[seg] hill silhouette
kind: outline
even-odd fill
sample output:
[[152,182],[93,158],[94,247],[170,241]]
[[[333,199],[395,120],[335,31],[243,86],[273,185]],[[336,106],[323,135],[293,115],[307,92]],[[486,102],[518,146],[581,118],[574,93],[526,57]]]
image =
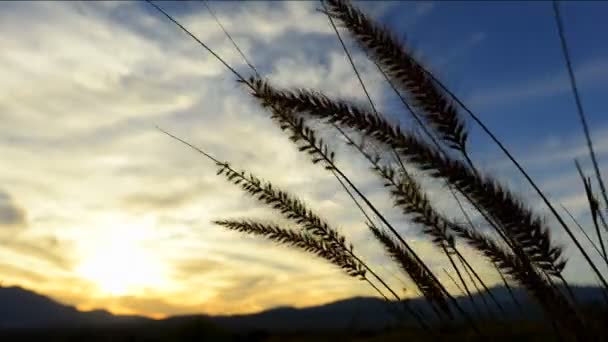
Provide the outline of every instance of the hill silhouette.
[[37,328],[67,326],[98,325],[144,321],[149,319],[139,316],[130,316],[114,315],[107,311],[103,310],[97,310],[84,312],[78,310],[74,307],[62,304],[50,298],[20,287],[0,287],[0,329],[15,328]]
[[[377,298],[359,297],[342,300],[318,306],[302,308],[280,307],[252,314],[211,316],[203,314],[173,317],[158,321],[139,316],[130,316],[114,315],[104,310],[82,312],[71,306],[61,304],[47,297],[19,287],[1,287],[0,292],[0,331],[20,331],[36,329],[82,329],[86,328],[107,329],[118,326],[140,326],[148,324],[175,325],[196,322],[219,328],[226,331],[243,333],[262,330],[276,332],[319,331],[372,330],[381,330],[398,323],[395,314],[398,305],[389,306],[383,301]],[[523,314],[512,301],[507,290],[503,287],[495,287],[490,290],[502,305],[507,313],[507,319],[520,320],[535,320],[541,317],[539,308],[529,300],[524,290],[514,289],[515,296],[525,307]],[[601,300],[601,288],[593,287],[574,287],[574,292],[581,303],[591,305]],[[408,304],[420,310],[431,312],[425,299],[411,299]],[[474,314],[473,308],[468,298],[459,296],[458,300],[464,309]],[[475,302],[482,303],[481,294],[475,294]],[[409,323],[406,317],[405,324]]]

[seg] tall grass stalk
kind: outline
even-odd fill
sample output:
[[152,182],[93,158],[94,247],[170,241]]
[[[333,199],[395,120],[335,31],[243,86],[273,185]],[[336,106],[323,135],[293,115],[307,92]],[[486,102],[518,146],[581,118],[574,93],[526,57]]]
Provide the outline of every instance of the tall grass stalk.
[[[434,294],[429,299],[441,308],[447,316],[451,316],[449,307],[445,305],[441,305],[441,297],[445,296],[450,299],[452,306],[457,309],[461,315],[465,317],[474,330],[479,331],[474,323],[453,297],[449,293],[427,266],[403,239],[386,219],[365,196],[333,162],[334,157],[333,152],[329,152],[326,144],[321,140],[317,140],[313,130],[305,126],[303,121],[296,118],[290,114],[291,110],[277,104],[268,104],[264,106],[269,108],[272,114],[272,118],[276,121],[281,129],[291,131],[290,138],[294,143],[304,142],[304,145],[299,147],[300,151],[308,153],[315,164],[321,162],[325,164],[325,168],[334,174],[335,177],[344,181],[348,184],[383,223],[398,239],[405,247],[408,252],[407,255],[413,258],[410,262],[418,264],[419,268],[425,271],[423,278],[428,276],[430,281],[441,291],[426,292],[427,295]],[[150,2],[153,6],[190,35],[202,46],[211,53],[218,59],[237,77],[239,81],[245,84],[255,92],[256,90],[250,79],[246,80],[214,52],[168,14],[168,13],[158,6]],[[413,278],[421,279],[417,273]],[[415,282],[420,287],[425,285]]]
[[[387,74],[399,81],[405,87],[411,86],[415,96],[420,93],[425,95],[418,95],[421,105],[428,108],[427,120],[437,129],[449,146],[462,152],[466,155],[466,135],[462,132],[464,127],[457,116],[456,109],[440,95],[443,91],[466,112],[473,120],[491,139],[516,167],[541,198],[564,229],[601,281],[604,287],[608,287],[608,283],[563,219],[543,192],[520,164],[504,145],[484,123],[452,92],[438,79],[405,51],[390,32],[376,25],[364,14],[345,0],[326,0],[330,7],[332,16],[341,21],[370,56],[382,66],[384,64]],[[412,71],[411,77],[407,70]],[[469,158],[468,163],[472,164]]]
[[[515,302],[506,277],[525,288],[540,305],[559,333],[583,341],[592,336],[562,273],[567,261],[562,252],[562,247],[552,241],[547,223],[495,177],[478,171],[468,153],[468,133],[459,109],[467,113],[502,150],[538,193],[586,259],[606,290],[608,283],[544,194],[505,147],[469,109],[398,42],[388,30],[379,26],[346,0],[324,0],[323,6],[369,102],[370,109],[339,99],[333,99],[315,90],[276,89],[258,73],[206,3],[207,7],[224,32],[252,70],[256,76],[244,78],[218,55],[159,6],[146,0],[220,61],[251,91],[251,95],[269,112],[272,119],[289,137],[302,153],[308,154],[312,163],[321,165],[335,177],[365,217],[367,226],[386,251],[413,281],[438,315],[447,321],[453,318],[453,308],[463,317],[472,329],[481,335],[479,328],[409,244],[377,208],[336,164],[335,154],[327,143],[308,125],[307,121],[319,121],[332,126],[371,163],[373,171],[383,180],[395,207],[401,210],[411,222],[421,226],[423,231],[448,257],[469,297],[473,297],[452,256],[459,258],[473,285],[477,287],[473,275],[491,296],[483,281],[456,247],[456,238],[463,241],[494,265]],[[217,224],[226,228],[260,236],[312,253],[340,267],[353,277],[366,280],[367,272],[396,298],[400,299],[387,283],[356,255],[340,234],[294,196],[276,188],[253,175],[237,171],[183,140],[167,133],[172,137],[196,149],[217,164],[220,173],[258,200],[276,209],[303,231],[285,229],[276,225],[248,220],[216,220]],[[334,23],[334,19],[340,22],[374,62],[427,136],[427,140],[390,122],[377,110],[353,61]],[[425,191],[407,171],[405,163],[421,171],[426,176],[445,182],[458,204],[469,225],[461,225],[437,210],[428,198]],[[485,220],[501,237],[503,244],[476,230],[453,189],[457,191],[482,214]],[[352,135],[366,138],[382,149],[381,153],[371,152],[362,144],[355,144]],[[572,300],[567,300],[553,279],[562,281]],[[391,153],[400,166],[400,171],[385,159],[384,153]],[[598,219],[606,226],[601,212],[594,220],[600,240]],[[382,224],[376,226],[364,207],[371,211]],[[406,93],[416,109],[412,109],[397,87]],[[583,177],[586,190],[592,194],[589,182]],[[385,292],[367,280],[383,297]],[[421,316],[417,322],[428,328]],[[418,314],[413,310],[409,313],[415,318]]]
[[[348,246],[344,237],[317,215],[305,206],[303,202],[292,195],[280,189],[250,173],[236,171],[228,162],[222,162],[200,148],[170,133],[158,128],[163,133],[198,152],[214,163],[219,169],[217,175],[223,175],[234,184],[241,186],[241,188],[259,201],[280,212],[285,218],[293,221],[321,240],[312,241],[307,235],[294,233],[290,230],[285,230],[279,227],[252,221],[238,221],[218,220],[214,222],[229,229],[266,237],[284,244],[289,244],[322,257],[345,270],[348,275],[362,278],[384,298],[388,300],[387,296],[366,277],[365,273],[369,272],[397,301],[401,301],[400,296],[366,263],[354,253],[352,244]],[[422,328],[429,329],[422,315],[411,308],[404,302],[405,309],[418,323]]]
[[593,143],[587,121],[578,89],[575,74],[572,67],[572,64],[564,28],[563,22],[559,5],[559,1],[553,0],[552,5],[554,16],[562,50],[572,92],[574,97],[578,115],[582,126],[590,158],[592,162],[597,182],[600,186],[601,191],[604,201],[604,205],[608,208],[608,195],[599,167],[595,152],[593,147]]
[[[326,14],[330,24],[337,37],[339,42],[358,81],[366,97],[371,108],[376,115],[380,115],[379,114],[369,93],[354,61],[335,24],[333,19],[329,13],[323,0],[319,0],[323,8],[323,12]],[[445,246],[442,246],[442,250],[448,259],[454,270],[456,272],[461,284],[465,290],[465,292],[477,312],[479,312],[479,309],[471,293],[468,288],[466,281],[464,280],[458,267],[454,262],[453,257]],[[407,172],[402,160],[399,155],[395,150],[391,150],[394,158],[399,164],[402,172],[405,173]],[[448,185],[449,190],[458,203],[464,215],[467,216],[451,186]],[[338,128],[337,128],[342,135],[353,145],[347,134]],[[425,131],[428,136],[436,142],[431,134],[426,129]],[[419,118],[410,110],[409,112],[419,121]],[[419,126],[425,129],[421,122],[419,122]],[[405,102],[404,103],[409,110],[409,105]],[[484,302],[488,305],[484,296],[483,298]]]
[[578,161],[575,159],[575,165],[583,184],[593,224],[597,235],[597,239],[599,244],[601,248],[601,255],[603,256],[604,260],[608,260],[608,255],[604,243],[604,239],[601,233],[599,221],[599,217],[601,214],[599,207],[599,201],[595,198],[592,187],[591,178],[586,177]]

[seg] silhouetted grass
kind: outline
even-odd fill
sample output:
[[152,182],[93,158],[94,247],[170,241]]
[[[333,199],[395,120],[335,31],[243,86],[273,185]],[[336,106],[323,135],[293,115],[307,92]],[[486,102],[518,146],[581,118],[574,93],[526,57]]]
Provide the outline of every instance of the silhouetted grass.
[[[606,337],[606,329],[578,305],[563,274],[567,261],[562,248],[551,239],[549,226],[539,212],[530,208],[527,201],[509,189],[504,182],[491,174],[483,174],[476,169],[467,149],[473,143],[468,140],[467,122],[461,112],[466,112],[493,140],[521,172],[548,206],[590,265],[604,288],[608,286],[604,277],[545,195],[517,161],[475,114],[434,76],[390,30],[377,23],[346,0],[327,0],[323,3],[324,13],[344,27],[385,76],[408,109],[414,108],[428,137],[423,137],[389,121],[388,117],[377,111],[344,44],[342,45],[369,101],[369,107],[342,99],[332,98],[315,89],[278,89],[258,73],[226,31],[228,37],[256,75],[245,78],[158,6],[154,5],[223,63],[250,90],[251,94],[302,153],[333,175],[366,218],[365,222],[372,234],[431,304],[441,321],[441,335],[447,340],[476,340],[501,335],[507,338],[538,338],[544,340],[549,336],[582,341]],[[480,318],[474,319],[462,309],[424,261],[377,208],[338,166],[333,149],[311,127],[310,122],[317,122],[335,128],[336,135],[344,137],[370,164],[370,168],[384,183],[394,205],[448,256],[455,270],[459,270],[451,257],[456,255],[467,272],[471,271],[485,288],[482,280],[456,247],[458,241],[465,242],[499,271],[506,285],[510,281],[525,289],[543,308],[547,318],[547,326],[520,326],[508,334],[500,324],[479,326]],[[387,299],[386,290],[399,300],[399,297],[384,280],[371,270],[369,265],[353,254],[353,247],[323,219],[312,212],[296,196],[280,190],[250,174],[236,171],[197,148],[220,167],[219,172],[263,204],[275,209],[296,224],[295,229],[286,229],[273,224],[247,220],[216,221],[220,226],[260,236],[316,255],[345,270],[347,274],[364,279]],[[449,190],[457,192],[484,217],[483,225],[493,228],[499,235],[500,241],[474,227],[462,206],[458,203],[469,224],[465,226],[447,217],[436,209],[423,188],[405,169],[404,162],[424,176],[439,180],[449,185]],[[591,188],[591,182],[581,172],[602,254],[607,258],[599,224],[607,227]],[[598,182],[604,190],[572,75],[569,69]],[[354,136],[369,139],[380,152],[372,152],[363,145],[354,143]],[[428,328],[429,319],[409,310],[423,328]],[[419,340],[429,337],[427,329],[424,335],[405,336],[399,331],[400,338]],[[464,325],[456,324],[455,316],[464,317]],[[364,275],[369,271],[374,275],[373,281]],[[558,283],[562,283],[567,291],[558,290]],[[460,282],[466,287],[465,279],[458,273]],[[374,219],[367,215],[367,211],[373,212]]]

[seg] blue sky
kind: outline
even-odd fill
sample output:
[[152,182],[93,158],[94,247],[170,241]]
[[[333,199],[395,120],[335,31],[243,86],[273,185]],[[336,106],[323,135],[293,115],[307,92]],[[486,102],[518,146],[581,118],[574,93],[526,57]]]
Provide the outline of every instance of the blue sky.
[[[446,2],[436,5],[422,21],[405,31],[426,58],[430,65],[439,64],[437,72],[444,75],[443,79],[483,115],[484,120],[501,136],[507,139],[517,134],[517,143],[527,144],[538,142],[539,134],[546,136],[550,134],[568,135],[577,134],[572,128],[577,124],[573,100],[570,96],[563,59],[553,16],[551,2]],[[577,72],[589,119],[597,125],[605,124],[601,100],[602,89],[605,84],[605,66],[608,53],[606,40],[601,33],[608,31],[608,24],[602,19],[608,10],[608,4],[601,2],[566,2],[561,5],[573,62]],[[381,18],[392,27],[401,28],[399,17],[389,13]],[[396,14],[409,5],[405,3],[397,5]]]
[[[209,223],[213,219],[231,217],[277,218],[270,212],[215,175],[215,167],[156,131],[156,124],[300,196],[352,240],[362,256],[380,265],[383,274],[396,284],[395,271],[365,229],[362,219],[332,178],[302,156],[228,72],[191,39],[143,2],[4,2],[0,3],[0,40],[6,51],[0,58],[0,87],[6,90],[0,93],[0,156],[7,167],[0,170],[0,271],[3,283],[26,286],[83,309],[102,307],[113,311],[157,316],[197,312],[222,313],[255,311],[279,305],[311,305],[356,295],[373,295],[373,291],[321,261],[264,241],[222,230]],[[490,2],[365,2],[360,5],[403,37],[420,59],[469,104],[515,154],[556,203],[565,203],[584,223],[588,223],[583,191],[572,161],[578,157],[590,171],[549,2]],[[276,85],[322,89],[329,94],[363,101],[362,92],[330,27],[315,2],[250,2],[211,2],[216,13],[254,64]],[[608,45],[602,33],[608,31],[607,2],[569,2],[561,5],[574,65],[602,167],[608,155],[608,119],[603,109],[608,73]],[[430,243],[420,236],[418,228],[401,219],[365,163],[343,146],[337,146],[339,164],[398,225],[400,230],[440,275],[447,262]],[[243,73],[247,68],[200,2],[160,2],[166,9]],[[470,147],[482,170],[495,173],[542,214],[546,210],[510,164],[469,119]],[[374,68],[348,39],[373,98],[392,120],[409,123]],[[576,282],[591,283],[595,281],[556,225],[553,238],[566,245],[570,262],[565,274]],[[436,185],[428,183],[430,193],[447,213],[454,214],[455,207]],[[464,249],[491,284],[498,280],[496,273],[470,250]]]

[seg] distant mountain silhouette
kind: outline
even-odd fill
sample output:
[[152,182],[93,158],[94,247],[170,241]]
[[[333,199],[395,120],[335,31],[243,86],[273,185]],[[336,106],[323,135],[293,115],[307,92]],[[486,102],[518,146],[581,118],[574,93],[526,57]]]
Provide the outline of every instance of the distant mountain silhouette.
[[[414,323],[403,313],[396,317],[395,310],[399,313],[399,303],[394,303],[389,307],[386,302],[378,298],[356,297],[319,306],[296,309],[288,307],[277,308],[253,314],[209,317],[209,319],[227,330],[234,331],[243,331],[262,330],[284,332],[299,331],[354,330],[379,330],[398,323],[403,324]],[[476,294],[472,298],[481,309],[481,318],[491,320],[495,318],[518,320],[535,320],[541,318],[542,312],[538,306],[530,299],[524,289],[512,289],[515,297],[523,307],[523,311],[514,303],[507,289],[501,285],[490,289],[491,292],[504,309],[506,315],[499,315],[493,303],[486,297],[496,315],[488,314],[480,293]],[[572,288],[580,304],[594,304],[602,299],[602,288],[581,286]],[[430,307],[424,298],[408,300],[408,305],[420,311],[427,313],[427,317],[434,317]],[[458,304],[467,312],[475,316],[476,312],[468,297],[457,297]],[[397,317],[401,318],[399,323]]]
[[71,306],[61,304],[49,298],[31,291],[18,287],[0,287],[0,329],[13,328],[35,328],[65,326],[74,326],[108,324],[123,322],[143,321],[148,319],[143,317],[133,316],[120,316],[114,315],[104,310],[97,310],[86,312],[82,312]]
[[[0,330],[6,330],[40,328],[60,328],[69,327],[74,328],[125,325],[159,324],[168,325],[180,324],[184,322],[205,322],[231,332],[266,331],[286,332],[290,331],[365,330],[378,330],[397,323],[395,311],[399,309],[399,302],[389,306],[383,301],[377,298],[356,297],[318,306],[303,308],[280,307],[253,314],[221,316],[193,315],[189,316],[177,316],[163,320],[159,323],[143,317],[133,316],[118,316],[102,310],[82,312],[73,307],[61,304],[49,298],[19,287],[0,287]],[[491,291],[507,312],[507,317],[518,320],[540,318],[540,311],[527,296],[523,289],[514,289],[515,296],[525,308],[523,313],[513,303],[507,290],[503,287],[494,287]],[[601,300],[601,288],[593,287],[577,287],[573,288],[579,302],[590,304]],[[411,299],[408,304],[417,309],[430,313],[430,309],[424,299]],[[458,302],[468,312],[475,314],[469,299],[465,297],[457,297]],[[481,295],[474,295],[475,302],[485,311]],[[482,317],[491,319],[491,315],[484,311]]]

